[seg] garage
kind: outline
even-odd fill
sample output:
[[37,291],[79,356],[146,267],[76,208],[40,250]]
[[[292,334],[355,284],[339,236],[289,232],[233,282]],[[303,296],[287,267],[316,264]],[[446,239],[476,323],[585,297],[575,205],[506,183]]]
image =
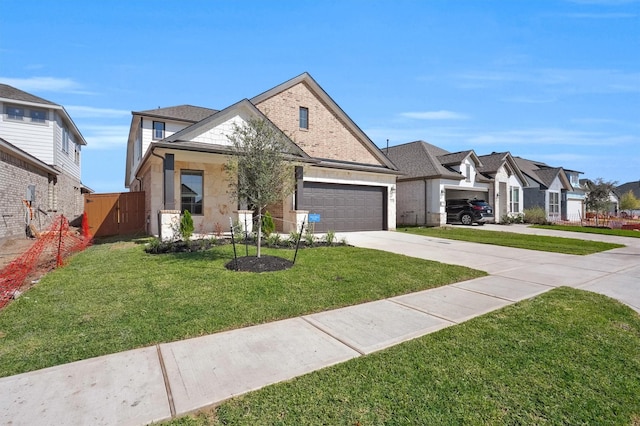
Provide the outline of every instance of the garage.
[[354,231],[381,230],[385,229],[386,217],[386,187],[375,186],[353,185],[312,182],[304,182],[300,208],[314,214],[320,214],[320,222],[315,224],[314,232],[338,231]]

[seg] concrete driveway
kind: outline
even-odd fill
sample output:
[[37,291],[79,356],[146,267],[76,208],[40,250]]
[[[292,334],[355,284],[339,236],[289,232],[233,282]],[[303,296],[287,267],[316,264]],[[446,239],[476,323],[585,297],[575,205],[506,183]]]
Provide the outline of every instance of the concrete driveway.
[[640,238],[634,238],[538,229],[522,225],[485,225],[477,229],[499,232],[513,232],[625,244],[625,247],[585,256],[570,255],[512,248],[413,235],[402,231],[379,231],[344,233],[337,235],[354,246],[382,250],[414,257],[470,267],[488,272],[491,276],[554,287],[567,286],[595,292],[612,297],[628,305],[640,313]]

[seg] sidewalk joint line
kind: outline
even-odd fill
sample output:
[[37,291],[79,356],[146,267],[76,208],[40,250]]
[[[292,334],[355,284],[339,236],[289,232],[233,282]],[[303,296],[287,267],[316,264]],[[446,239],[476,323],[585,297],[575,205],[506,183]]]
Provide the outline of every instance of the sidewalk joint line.
[[169,405],[171,416],[171,418],[175,418],[176,414],[175,405],[171,389],[169,380],[161,350],[160,345],[156,345],[157,352],[160,365],[162,373],[166,391]]
[[434,317],[448,322],[452,325],[457,325],[461,323],[445,317],[432,313],[420,308],[402,302],[393,298],[385,299],[391,302],[412,310],[422,314]]
[[366,355],[366,352],[362,351],[351,344],[335,336],[327,330],[326,330],[318,324],[316,324],[308,319],[304,316],[300,317],[300,318],[313,327],[325,334],[334,339],[353,350],[357,352],[361,355]]

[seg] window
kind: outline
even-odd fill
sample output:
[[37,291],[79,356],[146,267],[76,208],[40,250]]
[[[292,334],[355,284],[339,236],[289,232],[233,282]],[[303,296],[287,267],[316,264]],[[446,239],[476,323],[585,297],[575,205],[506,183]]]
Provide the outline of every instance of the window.
[[513,213],[519,213],[520,211],[519,194],[520,192],[518,187],[510,187],[510,212]]
[[35,110],[31,109],[30,112],[31,121],[34,122],[40,123],[44,123],[46,119],[46,112],[42,110]]
[[142,147],[142,142],[140,138],[137,138],[135,142],[134,147],[135,160],[139,160],[141,159]]
[[62,131],[62,151],[66,153],[70,152],[69,151],[69,136],[68,132],[66,128],[63,128]]
[[471,182],[471,166],[470,164],[466,164],[466,182]]
[[75,164],[80,164],[80,156],[81,146],[77,144],[74,144],[75,150],[74,155],[75,153]]
[[181,210],[183,213],[186,209],[193,215],[203,215],[203,172],[199,171],[181,170]]
[[308,121],[309,117],[309,113],[308,108],[303,107],[299,107],[299,127],[302,129],[308,129],[309,127],[309,123]]
[[16,120],[23,120],[23,119],[25,112],[24,108],[22,108],[11,106],[7,106],[6,109],[7,118],[9,119]]
[[165,128],[165,124],[164,122],[160,122],[154,121],[153,124],[153,139],[158,140],[158,139],[162,139],[164,138]]
[[560,194],[556,192],[550,192],[549,195],[549,213],[552,214],[559,214],[559,196]]

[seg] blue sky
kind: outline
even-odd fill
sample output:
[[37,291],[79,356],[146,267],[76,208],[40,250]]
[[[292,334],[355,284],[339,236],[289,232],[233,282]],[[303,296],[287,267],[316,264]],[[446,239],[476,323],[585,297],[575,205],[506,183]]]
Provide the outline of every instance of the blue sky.
[[503,151],[585,173],[582,177],[615,181],[620,184],[640,179],[640,2],[636,0],[540,0],[306,1],[94,1],[82,0],[23,2],[0,0],[0,81],[65,106],[89,144],[83,151],[82,182],[98,192],[124,191],[125,148],[132,111],[187,104],[219,109],[256,95],[306,71],[311,75],[380,148],[421,139],[453,152],[472,148],[480,155]]

